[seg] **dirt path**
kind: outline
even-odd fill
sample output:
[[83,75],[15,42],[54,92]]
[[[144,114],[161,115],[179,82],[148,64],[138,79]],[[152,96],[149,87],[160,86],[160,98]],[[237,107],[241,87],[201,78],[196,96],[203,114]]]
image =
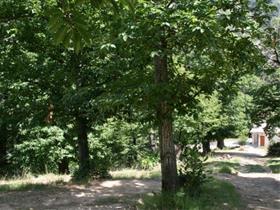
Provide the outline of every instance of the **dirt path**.
[[0,210],[38,210],[91,210],[100,209],[104,210],[111,209],[135,209],[135,201],[140,198],[143,194],[160,190],[160,180],[109,180],[104,182],[96,181],[86,186],[74,185],[68,185],[61,187],[50,187],[46,189],[20,192],[21,191],[5,192],[0,192]]
[[[94,181],[85,186],[68,184],[57,187],[43,187],[45,188],[26,191],[16,191],[0,192],[0,210],[93,210],[98,209],[102,210],[117,209],[136,209],[135,204],[138,199],[144,194],[151,192],[156,192],[160,191],[160,180],[125,180],[116,180]],[[263,157],[262,151],[249,148],[243,150],[237,149],[224,152],[216,152],[216,159],[223,161],[227,158],[237,158],[240,168],[239,173],[234,175],[230,174],[216,174],[217,178],[231,182],[239,192],[243,200],[247,205],[247,209],[280,210],[280,174],[272,174],[269,168],[263,166],[268,159]],[[251,173],[247,171],[248,167],[256,165],[263,167],[262,173]]]
[[241,195],[243,200],[247,205],[247,209],[255,209],[259,210],[263,209],[270,210],[280,210],[280,174],[272,174],[269,168],[264,165],[267,160],[264,156],[263,151],[255,148],[245,147],[241,151],[237,150],[233,150],[224,152],[219,152],[215,155],[219,156],[228,155],[231,157],[237,157],[241,166],[241,172],[242,170],[242,166],[245,166],[249,164],[254,165],[260,165],[263,169],[263,173],[249,173],[251,172],[244,173],[240,172],[235,175],[227,174],[219,174],[215,176],[218,178],[223,180],[230,181],[234,185]]

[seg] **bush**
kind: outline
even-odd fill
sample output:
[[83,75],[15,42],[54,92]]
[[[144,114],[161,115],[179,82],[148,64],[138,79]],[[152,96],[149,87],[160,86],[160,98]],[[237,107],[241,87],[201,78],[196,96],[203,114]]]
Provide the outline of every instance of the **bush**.
[[276,142],[278,143],[274,143],[269,146],[267,155],[269,156],[280,157],[280,142]]
[[234,169],[228,166],[223,166],[223,167],[219,169],[219,173],[233,174],[234,173]]
[[241,200],[240,196],[237,192],[232,184],[227,182],[215,180],[212,180],[203,184],[202,187],[201,194],[198,196],[191,196],[187,193],[183,191],[180,191],[176,193],[169,193],[149,194],[143,197],[140,204],[138,205],[139,209],[148,210],[156,209],[181,210],[214,210],[237,209],[245,209],[245,206]]
[[242,146],[246,145],[247,143],[247,139],[245,138],[241,138],[238,142],[239,145]]
[[33,173],[38,174],[51,172],[56,173],[58,172],[58,164],[65,159],[70,160],[74,158],[74,148],[65,140],[63,130],[56,126],[49,126],[47,127],[36,127],[32,129],[23,131],[21,139],[23,143],[16,144],[14,148],[11,152],[9,156],[9,162],[11,162],[14,167],[14,172],[17,171],[17,173]]
[[139,160],[139,165],[137,165],[138,168],[146,170],[150,169],[156,166],[159,162],[159,158],[157,154],[151,153],[150,154],[145,152],[145,154],[141,154],[141,156],[139,158],[140,162]]
[[123,120],[113,118],[109,118],[107,122],[101,125],[95,127],[95,132],[89,135],[89,142],[91,158],[95,165],[95,167],[101,167],[103,171],[111,169],[116,169],[130,167],[128,168],[134,167],[144,169],[148,169],[153,167],[157,164],[159,159],[155,152],[151,151],[147,143],[147,128],[139,123],[129,123]]
[[181,153],[181,158],[182,164],[179,169],[179,181],[188,192],[190,195],[194,195],[200,192],[201,186],[207,181],[207,177],[205,171],[205,162],[207,158],[206,156],[202,157],[201,153],[199,151],[199,146],[195,145],[190,147],[185,147],[182,154]]

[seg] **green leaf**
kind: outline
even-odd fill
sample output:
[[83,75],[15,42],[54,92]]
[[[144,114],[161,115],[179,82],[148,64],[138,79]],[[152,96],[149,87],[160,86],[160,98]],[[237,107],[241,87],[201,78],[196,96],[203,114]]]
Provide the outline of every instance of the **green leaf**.
[[57,32],[55,35],[54,40],[55,38],[55,43],[57,44],[62,43],[66,35],[67,29],[67,27],[66,26],[62,26]]

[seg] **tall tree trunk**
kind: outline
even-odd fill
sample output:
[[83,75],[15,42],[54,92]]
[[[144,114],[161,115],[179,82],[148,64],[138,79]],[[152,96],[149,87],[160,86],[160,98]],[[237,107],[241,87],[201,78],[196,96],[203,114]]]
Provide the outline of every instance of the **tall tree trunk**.
[[8,132],[6,124],[1,124],[0,129],[0,167],[5,166],[7,163],[7,157],[6,159],[7,151],[7,143],[8,135],[7,131]]
[[203,154],[205,155],[211,152],[210,145],[210,141],[206,139],[205,139],[202,144],[203,148]]
[[87,127],[87,119],[84,117],[79,115],[79,116],[76,117],[77,128],[78,140],[79,158],[79,171],[83,173],[81,174],[88,175],[90,169],[89,158],[89,148],[88,144]]
[[218,139],[217,142],[217,146],[219,149],[223,149],[225,147],[224,140],[225,139]]
[[69,162],[68,158],[64,157],[58,164],[58,170],[59,174],[68,174],[70,173],[69,166]]
[[[166,93],[161,93],[160,98],[157,105],[157,118],[159,125],[159,130],[160,152],[161,163],[162,179],[162,191],[175,191],[177,187],[177,169],[175,149],[174,143],[172,137],[172,113],[173,111],[167,100],[164,98]],[[158,86],[158,88],[162,88],[162,86],[167,85],[169,81],[168,74],[168,58],[166,54],[167,45],[166,41],[163,37],[159,46],[162,51],[161,54],[155,57],[155,81]]]

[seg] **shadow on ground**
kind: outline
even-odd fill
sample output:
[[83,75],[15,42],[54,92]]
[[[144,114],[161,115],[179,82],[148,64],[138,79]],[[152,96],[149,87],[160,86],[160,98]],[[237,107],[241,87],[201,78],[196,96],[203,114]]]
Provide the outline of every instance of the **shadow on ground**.
[[57,187],[48,187],[43,189],[39,189],[23,191],[0,192],[0,209],[10,210],[11,209],[56,209],[66,210],[83,209],[135,209],[135,201],[143,194],[154,191],[160,191],[160,180],[109,180],[107,181],[94,181],[89,185],[85,186],[77,185],[69,185]]
[[241,152],[233,151],[220,151],[215,153],[214,152],[215,156],[221,157],[229,155],[233,157],[237,157],[252,158],[265,158],[265,156],[261,154],[251,153],[245,152],[239,151]]
[[269,177],[259,177],[258,178],[259,174],[256,173],[247,178],[247,174],[232,175],[228,174],[220,174],[216,177],[223,180],[229,181],[233,184],[240,193],[244,202],[247,203],[247,209],[280,209],[280,183],[277,179]]

